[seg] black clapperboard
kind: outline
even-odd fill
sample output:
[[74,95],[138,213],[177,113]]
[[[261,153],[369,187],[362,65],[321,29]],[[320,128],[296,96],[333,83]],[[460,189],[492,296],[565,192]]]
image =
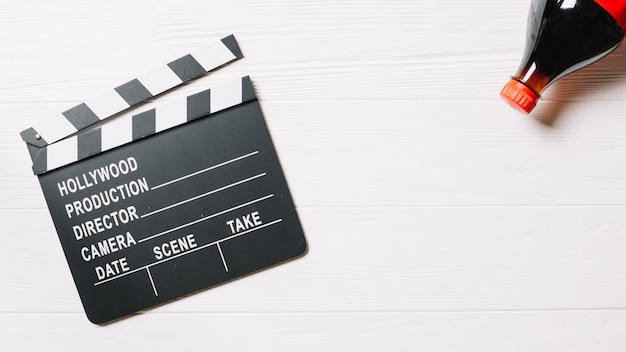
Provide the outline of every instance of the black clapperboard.
[[258,101],[249,77],[240,78],[226,84],[197,93],[132,116],[120,116],[98,126],[92,125],[243,56],[235,39],[232,35],[147,73],[93,99],[89,100],[22,132],[33,163],[33,171],[38,177],[74,280],[88,318],[94,323],[104,323],[208,287],[231,280],[301,255],[306,251],[305,238]]

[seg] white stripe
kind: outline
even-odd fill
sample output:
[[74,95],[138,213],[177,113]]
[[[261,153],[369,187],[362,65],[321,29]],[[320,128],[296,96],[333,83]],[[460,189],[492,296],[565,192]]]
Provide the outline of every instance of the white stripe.
[[38,124],[34,128],[43,138],[47,143],[52,143],[64,138],[69,135],[74,134],[77,130],[63,115],[59,114],[46,119]]
[[70,138],[47,146],[47,170],[52,170],[57,168],[71,163],[77,161],[78,157],[77,137],[72,137]]
[[178,99],[171,102],[163,105],[156,108],[155,115],[155,133],[159,132],[184,123],[187,121],[187,102],[186,98],[184,99]]
[[192,57],[206,70],[204,71],[209,71],[226,63],[236,58],[236,57],[220,40],[219,42],[201,48],[191,53]]
[[114,90],[111,90],[107,92],[91,99],[86,102],[86,104],[99,118],[101,120],[116,114],[128,108],[129,106],[127,102]]
[[102,152],[127,143],[132,142],[132,116],[122,116],[106,122],[101,128],[101,144]]
[[167,66],[163,66],[149,72],[138,78],[138,79],[146,88],[153,96],[155,96],[180,84],[183,81]]
[[228,84],[218,87],[210,89],[210,97],[211,101],[210,103],[211,113],[213,113],[238,104],[242,103],[242,79],[240,78]]

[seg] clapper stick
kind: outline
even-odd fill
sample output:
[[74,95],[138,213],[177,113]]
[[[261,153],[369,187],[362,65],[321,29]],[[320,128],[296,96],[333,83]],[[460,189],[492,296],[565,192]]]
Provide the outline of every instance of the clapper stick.
[[206,90],[132,116],[124,116],[95,129],[65,139],[39,149],[33,160],[33,172],[38,175],[103,152],[185,123],[194,119],[205,116],[256,98],[250,78],[246,76],[214,88]]

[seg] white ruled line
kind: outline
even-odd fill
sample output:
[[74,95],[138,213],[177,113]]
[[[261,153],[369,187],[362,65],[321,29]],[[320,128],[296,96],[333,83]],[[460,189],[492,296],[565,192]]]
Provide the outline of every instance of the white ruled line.
[[187,203],[201,198],[227,189],[232,187],[237,186],[261,177],[266,176],[266,173],[262,173],[233,183],[219,188],[199,195],[179,202],[163,208],[147,213],[140,217],[143,218],[156,214],[163,211],[168,210]]
[[[161,260],[144,266],[124,273],[107,279],[96,282],[93,286],[97,286],[114,280],[137,272],[163,263],[195,252],[209,247],[217,244],[221,255],[221,247],[219,247],[219,244],[227,241],[247,234],[276,224],[282,222],[282,219],[278,219],[268,223],[258,226],[250,229],[210,243],[204,245],[171,257],[166,258]],[[156,294],[156,288],[155,291]]]
[[249,205],[263,201],[270,198],[274,196],[274,193],[266,196],[248,202],[228,209],[222,211],[199,219],[179,226],[156,234],[140,240],[137,242],[141,243],[181,229],[190,226],[210,219],[237,209],[239,209]]
[[230,271],[228,269],[228,267],[226,262],[221,248],[220,243],[217,243],[216,245],[219,251],[220,256],[226,272]]
[[151,190],[155,190],[162,187],[175,183],[193,176],[215,169],[226,165],[246,158],[255,155],[259,153],[259,151],[255,151],[245,155],[217,164],[201,170],[184,176],[178,178],[156,186],[152,187]]
[[156,297],[157,295],[158,297],[158,293],[152,277],[151,273],[148,266],[147,268],[146,266],[146,270],[151,283],[153,289]]

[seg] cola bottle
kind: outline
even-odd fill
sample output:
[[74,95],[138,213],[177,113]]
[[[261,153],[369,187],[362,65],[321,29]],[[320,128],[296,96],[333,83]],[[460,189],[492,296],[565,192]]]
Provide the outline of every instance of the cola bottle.
[[514,107],[525,113],[530,113],[546,88],[562,77],[596,61],[613,51],[620,43],[624,37],[626,18],[626,0],[533,0],[531,4],[524,55],[517,73],[505,84],[500,95]]

